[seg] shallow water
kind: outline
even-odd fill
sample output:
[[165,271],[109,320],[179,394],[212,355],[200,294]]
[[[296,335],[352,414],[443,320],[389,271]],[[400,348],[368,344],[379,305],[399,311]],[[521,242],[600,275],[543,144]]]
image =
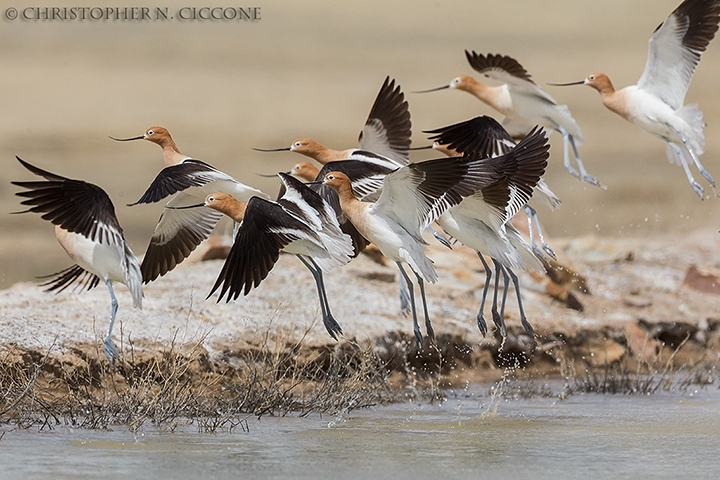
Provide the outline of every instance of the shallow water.
[[716,478],[720,469],[720,390],[713,386],[698,391],[681,393],[660,393],[650,396],[574,395],[561,402],[556,397],[496,401],[484,394],[448,400],[438,404],[410,403],[355,411],[337,416],[247,418],[247,431],[238,428],[231,433],[203,434],[194,426],[184,426],[171,433],[149,431],[133,434],[121,426],[112,431],[89,431],[58,427],[51,431],[15,430],[6,432],[0,441],[0,478],[115,478],[122,477],[159,478],[239,477],[250,478],[372,478],[479,478],[676,478],[684,474],[697,478]]

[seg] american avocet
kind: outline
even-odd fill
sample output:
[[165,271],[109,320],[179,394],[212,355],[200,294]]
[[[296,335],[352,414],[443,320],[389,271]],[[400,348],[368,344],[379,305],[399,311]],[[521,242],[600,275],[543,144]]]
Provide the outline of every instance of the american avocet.
[[264,280],[279,258],[280,251],[295,254],[310,271],[316,282],[324,324],[333,339],[343,332],[332,315],[325,290],[322,272],[349,262],[353,253],[351,239],[341,231],[334,211],[321,197],[298,180],[284,173],[278,173],[285,188],[284,194],[275,202],[252,196],[248,202],[241,202],[229,194],[220,192],[208,195],[202,205],[228,216],[240,224],[232,248],[208,297],[220,288],[219,301],[226,296],[226,301],[237,299],[240,294],[247,295],[252,288],[257,286]]
[[294,165],[288,173],[292,176],[298,179],[308,182],[316,180],[320,170],[315,166],[309,162],[303,161]]
[[38,168],[16,157],[20,163],[32,173],[44,177],[47,181],[13,181],[12,184],[28,189],[15,194],[26,199],[20,204],[33,206],[22,213],[30,212],[43,213],[42,218],[55,224],[55,234],[60,244],[77,264],[56,274],[56,278],[44,284],[49,286],[48,291],[61,291],[76,281],[80,288],[90,289],[98,285],[100,279],[107,285],[111,299],[111,310],[109,324],[104,342],[104,353],[111,364],[120,356],[112,341],[111,335],[118,307],[118,302],[111,283],[118,282],[125,284],[132,295],[134,306],[142,309],[142,278],[138,261],[125,240],[112,203],[106,192],[96,185],[83,181],[66,178]]
[[[543,157],[526,158],[517,162],[516,168],[509,168],[503,178],[489,185],[476,194],[465,198],[460,204],[449,209],[438,218],[437,223],[447,234],[476,251],[485,268],[486,279],[476,323],[484,336],[487,330],[484,314],[484,306],[493,273],[482,255],[491,257],[495,266],[496,276],[492,313],[494,323],[505,337],[504,311],[508,284],[511,278],[515,287],[522,325],[532,335],[533,330],[526,318],[522,304],[518,279],[513,269],[531,269],[544,272],[543,265],[537,255],[542,255],[525,242],[520,234],[509,221],[523,207],[529,208],[527,204],[545,170],[547,154]],[[509,153],[515,145],[509,134],[492,117],[482,116],[471,120],[432,131],[435,135],[431,138],[449,152],[458,152],[483,158],[489,158]],[[504,278],[505,283],[501,311],[497,312],[497,293],[500,273]]]
[[704,151],[704,142],[702,113],[696,104],[683,105],[685,96],[700,57],[716,33],[720,19],[720,0],[685,0],[656,28],[649,41],[649,52],[645,68],[637,84],[616,91],[607,75],[603,73],[593,73],[582,81],[563,84],[552,84],[559,86],[585,84],[595,89],[600,93],[603,104],[609,109],[653,135],[660,137],[667,142],[666,154],[671,162],[682,166],[691,185],[699,197],[704,199],[704,190],[693,177],[685,153],[689,155],[703,176],[715,188],[715,181],[700,162],[699,157]]
[[[254,149],[260,151],[292,151],[310,157],[322,165],[332,162],[351,159],[366,162],[373,171],[377,167],[385,169],[389,172],[408,164],[409,158],[409,147],[411,143],[411,123],[408,104],[400,87],[387,76],[372,106],[364,127],[359,136],[359,148],[336,150],[329,148],[310,138],[299,138],[288,147],[272,149]],[[345,218],[339,210],[341,228],[353,238],[356,256],[367,247],[367,242]],[[409,297],[404,287],[404,277],[400,278],[400,289],[401,309],[404,313],[409,311]],[[334,191],[327,189],[319,193],[336,208],[340,206]],[[433,228],[433,235],[444,245],[449,246],[448,241]],[[371,202],[379,197],[375,196],[365,199]],[[310,171],[306,169],[304,178],[308,179]],[[382,185],[380,180],[378,187]]]
[[[508,56],[490,54],[486,55],[466,51],[467,59],[473,69],[487,77],[503,82],[501,86],[488,86],[467,75],[460,75],[444,86],[415,93],[423,93],[447,89],[457,89],[470,93],[505,116],[502,125],[515,136],[522,136],[527,133],[532,125],[540,125],[559,132],[563,136],[564,152],[564,166],[569,173],[581,180],[597,186],[604,187],[594,176],[588,174],[580,157],[577,147],[583,140],[581,131],[566,105],[560,105],[546,92],[535,83],[525,69],[514,59]],[[570,164],[569,147],[572,147],[579,172]]]
[[[416,341],[421,344],[422,338],[417,319],[412,283],[402,265],[407,262],[416,275],[422,298],[426,330],[429,337],[433,338],[434,334],[429,317],[424,288],[424,281],[434,283],[437,279],[437,274],[430,259],[424,254],[422,231],[448,209],[458,204],[465,198],[501,179],[521,161],[525,158],[540,158],[545,163],[547,154],[545,133],[540,130],[535,130],[508,155],[480,160],[467,157],[432,160],[408,165],[384,177],[382,193],[376,203],[362,202],[356,196],[351,178],[343,172],[331,171],[324,176],[323,184],[337,190],[343,211],[360,232],[381,250],[384,255],[395,261],[409,288],[413,318],[413,329]],[[343,165],[348,162],[338,162]]]
[[[411,122],[407,103],[399,85],[395,87],[395,82],[387,76],[374,102],[365,124],[359,136],[359,148],[353,148],[342,150],[334,150],[327,147],[310,138],[300,138],[294,141],[290,147],[271,149],[254,149],[262,152],[283,151],[292,151],[310,157],[322,164],[337,160],[354,159],[386,163],[392,167],[402,166],[408,163],[409,156],[408,151],[411,141]],[[358,155],[367,158],[357,158]]]
[[[169,196],[174,195],[166,206],[175,207],[195,204],[204,200],[207,194],[219,191],[231,194],[240,200],[246,202],[253,196],[269,198],[265,193],[247,185],[201,161],[182,154],[177,147],[168,130],[159,126],[153,126],[146,130],[144,135],[122,139],[110,137],[118,141],[149,140],[162,148],[165,165],[139,200],[131,205],[157,202]],[[165,208],[158,222],[141,265],[144,283],[150,282],[172,270],[187,257],[203,241],[208,238],[223,215],[209,208],[197,209],[187,209]]]
[[[383,163],[366,162],[361,154],[352,159],[330,162],[324,165],[315,178],[315,183],[324,179],[326,174],[335,171],[343,173],[353,180],[352,184],[353,192],[358,200],[365,202],[374,202],[380,197],[385,176],[399,169],[389,167]],[[341,228],[352,237],[357,252],[360,244],[364,249],[368,241],[347,218],[341,208],[338,194],[333,188],[320,184],[316,185],[317,191],[333,208],[338,214]],[[405,277],[401,275],[399,281],[400,309],[403,314],[409,314],[411,310],[411,296],[405,285]],[[293,168],[295,176],[309,182],[312,174],[315,170],[310,166],[302,165],[297,169]],[[451,248],[450,242],[431,225],[427,227],[441,244]]]
[[[430,147],[449,156],[455,156],[470,153],[485,158],[508,153],[515,146],[515,142],[510,134],[492,118],[487,116],[480,116],[463,122],[433,130],[423,132],[433,134],[428,138],[434,142]],[[532,249],[537,255],[543,256],[542,251],[538,249],[533,231],[533,224],[541,241],[542,249],[552,257],[556,256],[544,239],[536,210],[529,205],[524,205],[524,210],[528,218],[528,227]],[[532,197],[554,210],[560,207],[561,201],[552,191],[541,177],[534,185]]]
[[[507,152],[515,144],[512,138],[494,119],[477,117],[468,121],[424,133],[435,133],[429,138],[435,142],[425,148],[432,148],[451,156],[457,156],[461,152],[474,152],[479,155],[494,155]],[[530,247],[544,267],[536,274],[537,262],[531,258],[526,264],[526,269],[531,276],[548,284],[548,293],[573,309],[582,310],[583,306],[567,288],[568,284],[561,278],[574,278],[577,282],[577,290],[585,294],[589,294],[581,275],[568,265],[559,263],[553,250],[546,243],[537,213],[528,203],[524,208],[527,218],[527,233],[530,239]],[[530,200],[537,199],[553,210],[561,206],[561,202],[540,177]],[[514,247],[524,254],[527,254],[525,241],[517,240]],[[513,230],[508,238],[517,238],[518,233],[512,222],[507,226]],[[539,249],[535,241],[536,236],[540,238],[543,250]],[[522,309],[520,297],[517,304]],[[483,299],[487,292],[483,291]],[[506,282],[508,277],[504,275]],[[517,220],[517,216],[512,220]]]

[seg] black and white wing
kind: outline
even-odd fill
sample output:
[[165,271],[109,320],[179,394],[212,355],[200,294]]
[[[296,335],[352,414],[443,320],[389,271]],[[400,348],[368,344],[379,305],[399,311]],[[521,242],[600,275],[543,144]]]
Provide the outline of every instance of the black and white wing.
[[223,215],[218,211],[205,207],[182,209],[176,208],[201,203],[204,199],[181,192],[174,196],[163,211],[156,226],[141,265],[142,278],[144,283],[148,283],[169,272],[188,257],[197,247],[202,242],[208,238]]
[[385,177],[382,193],[378,201],[370,207],[373,213],[387,217],[404,228],[409,233],[419,239],[423,230],[433,222],[447,209],[458,204],[465,197],[501,178],[500,170],[488,162],[484,163],[461,157],[432,160],[411,164],[390,174]]
[[[141,302],[142,293],[139,267],[137,259],[125,241],[122,229],[115,214],[114,205],[105,191],[98,186],[81,180],[71,179],[57,175],[34,166],[16,157],[19,162],[32,173],[44,177],[47,181],[14,181],[10,183],[28,189],[15,194],[26,199],[20,204],[32,207],[23,212],[42,213],[42,218],[69,232],[84,236],[92,241],[116,250],[122,261],[121,267],[126,285],[131,291],[136,305]],[[57,286],[51,281],[49,285],[53,289],[64,287],[75,281],[91,281],[72,268],[58,273]]]
[[676,111],[683,106],[684,98],[701,55],[705,50],[717,31],[720,20],[720,0],[684,0],[657,28],[649,40],[647,62],[644,70],[637,84],[638,88],[647,91],[661,99]]
[[97,286],[100,281],[99,277],[76,264],[59,272],[39,278],[48,280],[39,285],[46,287],[45,291],[52,291],[61,292],[72,285],[74,285],[74,290],[89,290]]
[[160,171],[151,184],[139,200],[129,206],[140,204],[157,202],[173,194],[191,187],[201,187],[211,182],[220,180],[236,182],[234,178],[199,160],[188,159],[179,164],[165,167]]
[[34,166],[16,157],[20,163],[30,171],[47,179],[47,181],[13,181],[12,184],[29,189],[15,194],[28,199],[21,202],[22,205],[33,205],[26,212],[43,213],[42,218],[70,232],[80,234],[96,242],[108,245],[119,245],[124,244],[123,231],[117,219],[112,201],[103,189],[93,184],[56,175]]
[[287,210],[295,212],[297,216],[307,222],[311,226],[317,230],[321,230],[329,226],[339,228],[336,211],[315,191],[299,180],[286,173],[282,172],[278,174],[285,188],[282,197],[278,200]]
[[536,84],[526,70],[522,67],[518,61],[511,57],[507,56],[490,54],[486,55],[480,54],[474,51],[470,52],[465,50],[466,57],[472,68],[485,76],[507,84],[518,91],[533,95],[555,106],[556,104],[555,100],[546,92]]
[[218,302],[226,295],[226,301],[237,299],[241,294],[247,295],[252,288],[259,286],[277,262],[281,250],[294,241],[309,237],[318,242],[317,236],[307,224],[301,221],[294,215],[288,213],[281,204],[253,196],[248,202],[243,221],[238,229],[234,243],[208,298],[220,287]]
[[408,105],[399,86],[395,87],[395,81],[387,76],[376,98],[364,127],[359,136],[359,145],[362,150],[369,151],[392,159],[404,166],[409,162],[409,149],[411,142],[411,123]]
[[[514,176],[518,182],[523,182],[525,177],[534,175],[523,170],[534,165],[540,166],[543,171],[547,164],[548,150],[547,138],[543,129],[536,128],[508,154],[487,159],[475,158],[471,155],[455,158],[447,158],[411,164],[387,176],[380,199],[371,208],[377,212],[389,216],[411,234],[419,235],[422,231],[448,208],[458,205],[464,198],[472,195],[500,180]],[[523,192],[527,190],[526,186],[516,187]],[[516,208],[514,202],[512,208]]]
[[[362,160],[345,160],[334,162],[330,162],[323,166],[315,180],[321,181],[328,172],[337,171],[344,173],[350,178],[356,198],[363,200],[369,200],[377,198],[378,192],[382,189],[384,176],[396,169],[382,163],[369,162]],[[337,192],[331,188],[321,184],[316,184],[311,186],[332,208],[335,212],[342,231],[351,237],[354,247],[356,257],[369,243],[346,217],[342,211]]]
[[480,158],[487,158],[505,154],[515,147],[515,142],[506,130],[494,118],[487,116],[479,116],[472,119],[448,126],[423,132],[433,134],[427,138],[461,154],[472,154]]

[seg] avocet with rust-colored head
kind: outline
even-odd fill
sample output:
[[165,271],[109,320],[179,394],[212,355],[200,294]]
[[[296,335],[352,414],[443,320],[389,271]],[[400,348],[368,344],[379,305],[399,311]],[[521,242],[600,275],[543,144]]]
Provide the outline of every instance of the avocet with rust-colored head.
[[666,154],[671,162],[682,166],[689,182],[698,196],[704,199],[704,189],[694,178],[690,170],[690,162],[694,163],[700,173],[715,190],[714,179],[701,163],[699,157],[704,152],[703,116],[697,104],[684,105],[684,99],[700,57],[716,33],[720,19],[720,0],[684,0],[654,32],[649,41],[649,51],[645,68],[637,84],[616,91],[607,74],[594,72],[582,81],[555,85],[559,86],[585,84],[597,90],[604,105],[610,110],[649,133],[661,138],[667,143]]
[[169,272],[179,264],[203,241],[209,236],[223,215],[209,208],[197,209],[177,209],[176,207],[194,204],[203,201],[207,194],[220,191],[228,193],[244,202],[255,196],[269,198],[266,194],[243,183],[206,163],[183,154],[179,150],[167,129],[159,126],[154,126],[147,129],[143,135],[124,139],[112,138],[119,141],[147,140],[158,145],[162,148],[165,165],[139,200],[131,205],[157,202],[172,195],[166,206],[174,208],[165,208],[156,226],[141,266],[144,282],[147,283]]

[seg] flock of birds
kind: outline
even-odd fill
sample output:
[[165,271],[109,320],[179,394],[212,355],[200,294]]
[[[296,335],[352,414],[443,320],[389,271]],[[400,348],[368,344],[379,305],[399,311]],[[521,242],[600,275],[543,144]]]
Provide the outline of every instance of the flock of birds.
[[[514,283],[522,325],[531,335],[534,331],[524,315],[516,269],[543,270],[543,258],[554,253],[543,239],[535,211],[526,204],[535,194],[554,209],[560,202],[542,180],[549,155],[548,130],[562,134],[565,169],[583,182],[605,188],[584,166],[578,151],[583,134],[568,110],[537,85],[517,61],[507,56],[465,52],[469,63],[478,73],[503,82],[500,86],[488,86],[469,76],[458,76],[445,86],[429,90],[458,89],[469,92],[505,116],[502,125],[486,115],[429,132],[433,147],[446,157],[410,164],[410,116],[403,92],[388,76],[382,86],[359,138],[359,149],[332,150],[311,139],[297,139],[289,147],[264,151],[288,150],[308,156],[321,166],[302,161],[286,173],[278,173],[282,188],[276,200],[201,161],[182,154],[165,127],[151,127],[142,135],[114,141],[146,140],[161,146],[165,165],[135,205],[169,199],[158,222],[141,264],[128,246],[108,195],[99,186],[51,173],[17,158],[24,167],[45,180],[11,182],[25,189],[17,193],[29,209],[55,224],[56,238],[75,263],[43,284],[50,291],[60,291],[72,285],[87,290],[105,282],[111,298],[111,313],[103,350],[111,364],[120,356],[111,338],[118,305],[112,282],[126,284],[137,307],[142,307],[142,285],[170,272],[207,238],[224,214],[234,221],[234,243],[210,293],[228,301],[247,294],[264,280],[283,252],[293,254],[311,271],[316,283],[324,325],[334,340],[343,332],[331,312],[322,273],[348,263],[371,243],[399,267],[401,310],[411,311],[416,342],[424,342],[416,309],[414,283],[419,288],[427,337],[434,338],[425,295],[425,283],[437,281],[436,269],[425,253],[423,234],[427,228],[444,245],[454,239],[476,251],[487,275],[476,322],[483,335],[488,331],[483,311],[493,273],[485,258],[491,259],[496,276],[491,319],[504,337],[504,308],[510,280]],[[704,199],[704,191],[689,169],[693,163],[714,190],[716,182],[699,161],[704,147],[702,114],[697,105],[682,105],[699,57],[714,36],[720,21],[720,0],[684,0],[652,34],[646,68],[637,84],[615,91],[607,75],[595,72],[581,82],[598,90],[606,107],[666,142],[668,159],[682,166],[694,191]],[[530,237],[527,241],[509,220],[522,209],[527,213]],[[505,285],[498,312],[498,283],[502,275]],[[415,283],[403,265],[407,263],[415,277]],[[543,246],[536,245],[533,226]],[[570,162],[571,148],[577,169]]]

